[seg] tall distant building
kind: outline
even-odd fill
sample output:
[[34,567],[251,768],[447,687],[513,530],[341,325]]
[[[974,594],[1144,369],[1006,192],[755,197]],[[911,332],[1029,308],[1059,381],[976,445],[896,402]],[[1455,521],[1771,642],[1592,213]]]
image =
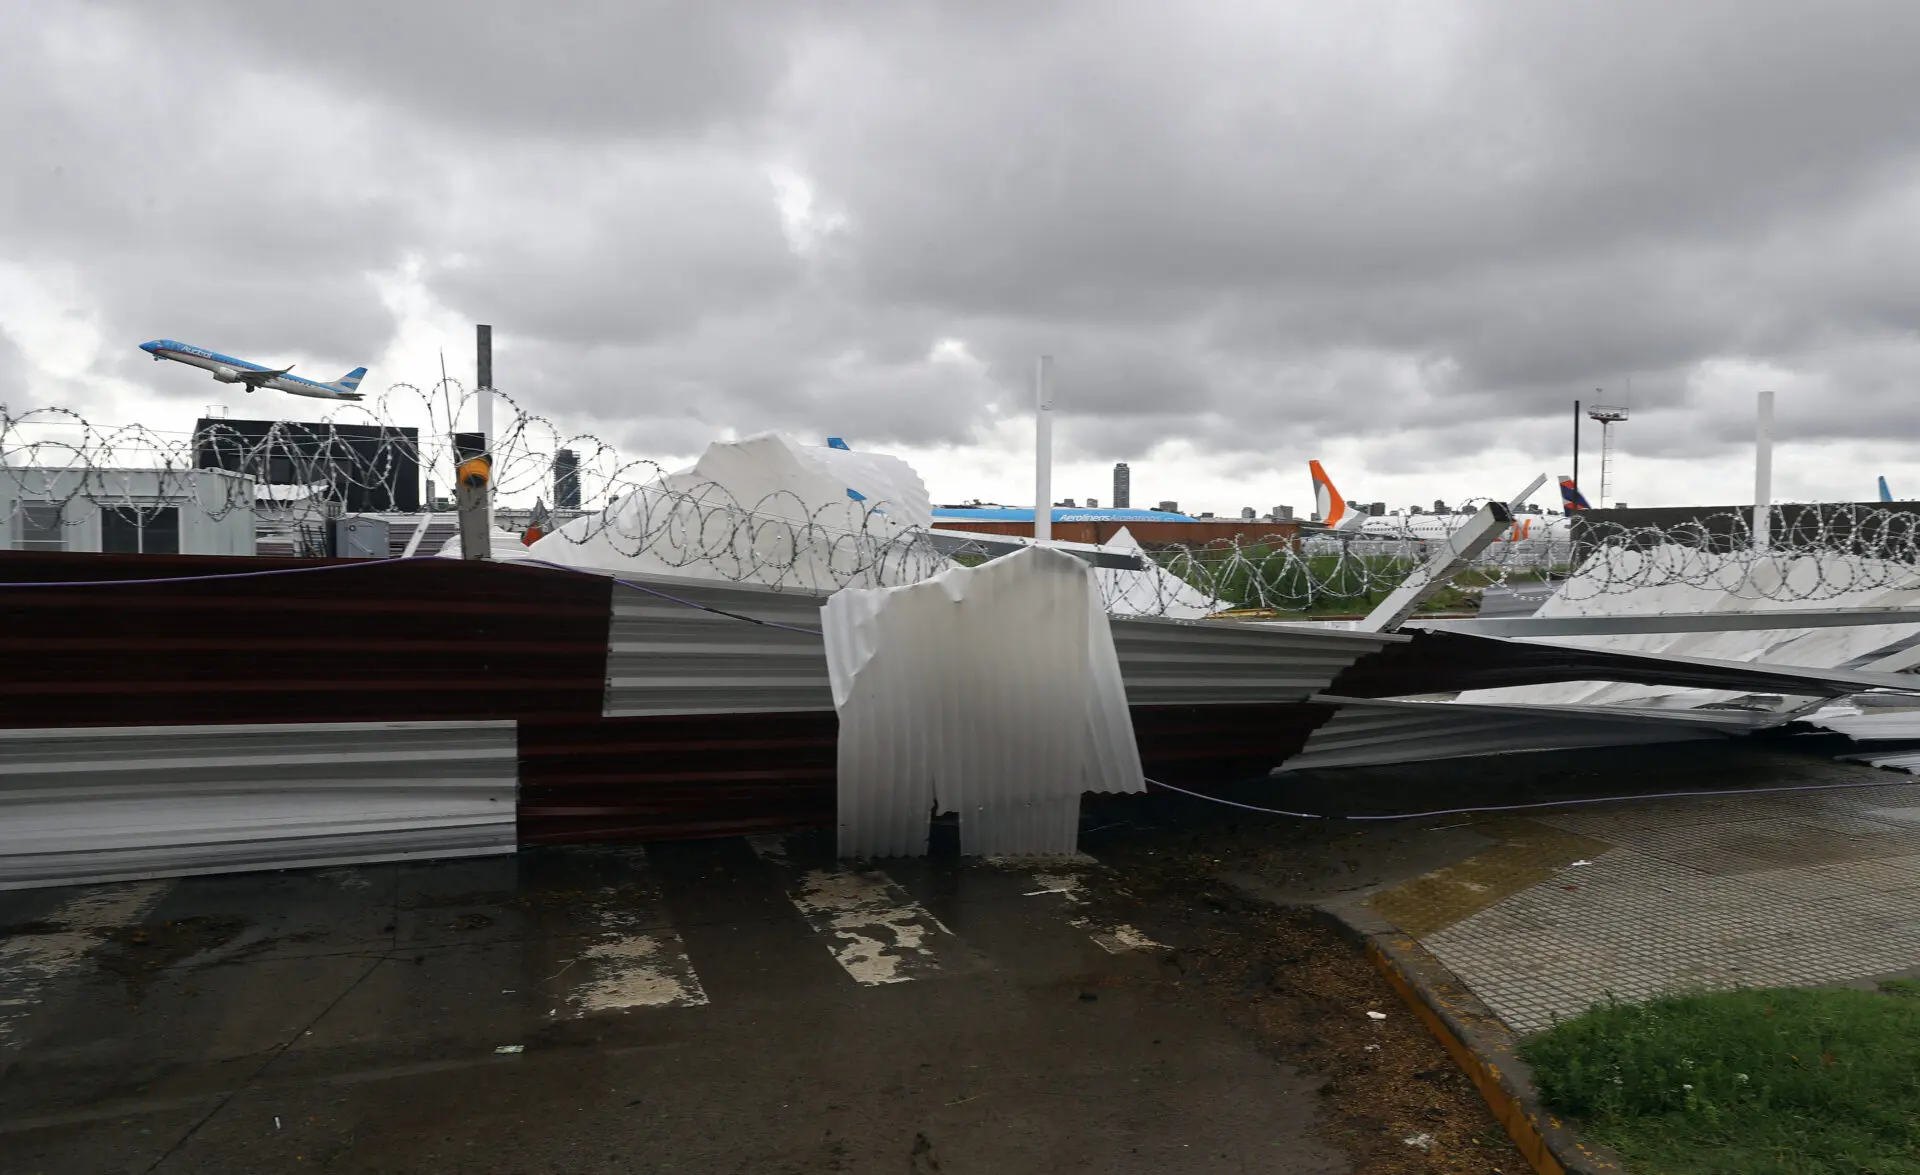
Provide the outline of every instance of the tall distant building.
[[1120,509],[1130,508],[1130,469],[1128,463],[1122,462],[1114,465],[1113,478],[1113,507]]
[[1170,500],[1160,501],[1157,507],[1158,511],[1169,513],[1180,513],[1177,501]]
[[1257,517],[1257,512],[1252,506],[1246,506],[1241,509],[1240,516],[1243,521],[1254,521]]
[[575,451],[568,449],[555,450],[552,461],[553,492],[556,511],[579,511],[581,502],[581,493],[578,456]]
[[1293,517],[1293,511],[1291,506],[1283,505],[1277,505],[1272,508],[1270,517],[1277,521],[1290,521]]

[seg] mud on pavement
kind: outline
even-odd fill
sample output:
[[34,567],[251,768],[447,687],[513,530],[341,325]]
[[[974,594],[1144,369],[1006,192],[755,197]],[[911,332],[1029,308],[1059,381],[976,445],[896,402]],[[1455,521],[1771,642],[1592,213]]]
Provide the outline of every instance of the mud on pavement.
[[[1319,911],[1252,900],[1218,880],[1219,849],[1208,836],[1159,836],[1104,843],[1099,851],[1104,868],[1088,872],[1084,888],[1091,907],[1107,920],[1135,925],[1165,945],[1157,968],[1137,981],[1182,992],[1203,991],[1265,1054],[1320,1078],[1321,1136],[1349,1156],[1356,1172],[1517,1175],[1530,1169],[1467,1078],[1358,948]],[[1246,851],[1245,839],[1231,837],[1236,851]]]

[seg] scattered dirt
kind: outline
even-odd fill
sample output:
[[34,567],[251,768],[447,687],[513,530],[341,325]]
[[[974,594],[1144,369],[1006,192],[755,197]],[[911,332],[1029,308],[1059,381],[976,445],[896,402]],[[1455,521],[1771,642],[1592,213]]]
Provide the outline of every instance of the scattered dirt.
[[1363,954],[1318,912],[1251,901],[1222,886],[1211,876],[1212,860],[1202,854],[1118,845],[1103,849],[1103,858],[1125,881],[1095,898],[1104,913],[1133,921],[1169,947],[1152,982],[1206,990],[1233,1022],[1270,1054],[1324,1079],[1322,1137],[1351,1155],[1356,1171],[1384,1174],[1518,1175],[1530,1169],[1467,1078]]
[[137,1001],[164,971],[183,960],[225,945],[246,929],[247,922],[241,918],[199,916],[150,925],[116,928],[105,936],[106,947],[99,952],[99,963],[103,970],[120,976],[127,985],[131,996]]
[[33,920],[0,926],[0,939],[17,936],[53,934],[68,931],[67,923],[44,920]]

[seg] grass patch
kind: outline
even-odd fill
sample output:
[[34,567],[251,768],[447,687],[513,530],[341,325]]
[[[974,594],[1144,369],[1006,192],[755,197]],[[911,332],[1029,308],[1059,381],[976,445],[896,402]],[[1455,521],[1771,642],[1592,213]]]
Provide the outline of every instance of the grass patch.
[[1762,989],[1670,997],[1637,1005],[1606,1003],[1529,1041],[1523,1050],[1547,1105],[1578,1123],[1588,1136],[1617,1150],[1637,1175],[1828,1175],[1920,1175],[1920,997],[1920,984],[1891,980],[1878,993],[1848,989]]

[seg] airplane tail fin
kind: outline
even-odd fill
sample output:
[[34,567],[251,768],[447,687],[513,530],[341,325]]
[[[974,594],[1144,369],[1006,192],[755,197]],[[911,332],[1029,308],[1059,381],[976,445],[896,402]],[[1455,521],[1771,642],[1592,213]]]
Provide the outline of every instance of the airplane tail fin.
[[336,385],[348,391],[356,391],[366,373],[367,369],[363,367],[357,367],[336,381]]
[[1882,502],[1891,502],[1894,500],[1892,496],[1887,482],[1883,474],[1878,479],[1878,486],[1879,500]]
[[1566,513],[1571,514],[1589,509],[1589,504],[1570,475],[1560,475],[1559,482],[1562,501]]
[[1343,525],[1349,521],[1345,501],[1333,485],[1317,458],[1309,461],[1310,472],[1314,486],[1316,509],[1322,522],[1328,529],[1335,530],[1344,529]]

